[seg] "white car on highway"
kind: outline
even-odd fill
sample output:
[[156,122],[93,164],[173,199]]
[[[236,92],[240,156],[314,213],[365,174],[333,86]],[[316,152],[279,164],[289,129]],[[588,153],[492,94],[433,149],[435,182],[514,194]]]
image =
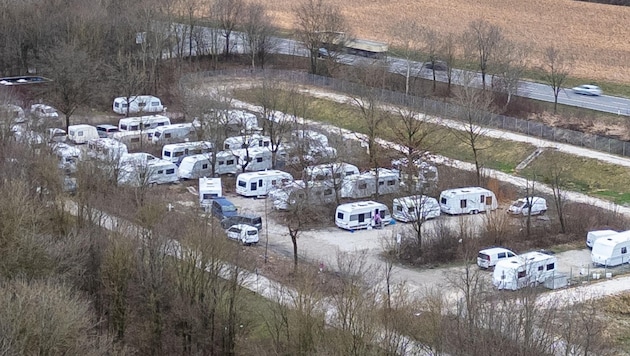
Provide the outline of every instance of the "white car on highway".
[[572,88],[572,91],[576,94],[586,95],[593,96],[598,96],[602,95],[602,91],[600,87],[593,85],[585,84]]

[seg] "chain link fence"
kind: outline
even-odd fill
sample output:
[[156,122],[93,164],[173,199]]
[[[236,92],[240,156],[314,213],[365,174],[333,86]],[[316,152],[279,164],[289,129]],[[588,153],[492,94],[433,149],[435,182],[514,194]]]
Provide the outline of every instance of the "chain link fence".
[[[284,70],[221,70],[192,73],[182,79],[182,83],[210,78],[229,77],[227,78],[260,79],[265,78],[318,87],[358,96],[369,94],[377,97],[381,102],[398,106],[405,106],[422,113],[447,119],[461,120],[466,116],[463,108],[457,105],[443,101],[420,97],[405,95],[399,92],[385,89],[372,88],[345,80],[309,74],[304,72]],[[581,132],[573,130],[549,126],[539,122],[488,113],[487,127],[514,132],[551,141],[592,149],[617,155],[630,157],[630,142]]]

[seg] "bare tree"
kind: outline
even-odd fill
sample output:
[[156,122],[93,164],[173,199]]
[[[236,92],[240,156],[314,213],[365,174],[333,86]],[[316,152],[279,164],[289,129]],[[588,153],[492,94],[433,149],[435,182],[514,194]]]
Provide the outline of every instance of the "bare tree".
[[432,76],[433,86],[433,90],[435,93],[437,83],[436,76],[436,72],[439,64],[438,63],[440,60],[440,48],[441,44],[438,32],[431,28],[423,28],[422,33],[424,41],[423,51],[426,55],[428,60],[427,62],[431,65]]
[[256,68],[256,62],[258,62],[261,69],[263,69],[267,58],[275,46],[275,40],[273,36],[274,32],[273,24],[273,20],[262,4],[250,3],[245,6],[243,13],[243,26],[242,39],[249,49],[251,60],[252,69]]
[[285,150],[289,139],[289,132],[296,128],[295,115],[288,114],[290,106],[295,114],[304,115],[304,110],[292,104],[300,104],[307,105],[306,101],[298,99],[299,94],[295,88],[290,88],[289,93],[285,95],[284,86],[282,83],[268,79],[264,79],[257,98],[261,109],[259,114],[262,118],[262,124],[263,132],[270,137],[271,145],[270,149],[272,153],[272,166],[276,167],[278,163],[278,156],[281,151]]
[[222,31],[222,35],[225,39],[224,54],[227,58],[230,54],[230,40],[232,33],[236,28],[240,21],[245,4],[242,0],[222,0],[220,1],[216,1],[214,5],[214,11],[219,27]]
[[519,85],[527,66],[527,61],[529,49],[525,46],[521,46],[509,41],[505,40],[500,43],[496,50],[497,56],[494,72],[492,76],[492,89],[508,96],[505,105],[506,109],[510,103],[512,97],[518,94]]
[[570,73],[571,63],[565,55],[560,50],[553,46],[545,48],[544,57],[544,62],[543,69],[545,73],[544,78],[553,91],[554,97],[554,115],[557,111],[558,96],[567,78]]
[[549,183],[552,189],[553,193],[554,204],[557,212],[560,225],[562,233],[566,233],[567,229],[566,222],[565,210],[566,200],[566,191],[564,190],[566,182],[565,181],[565,175],[564,168],[560,166],[556,162],[549,168],[548,177]]
[[464,46],[467,54],[476,59],[478,67],[481,73],[482,81],[482,86],[485,91],[486,87],[486,75],[493,67],[497,58],[497,49],[503,41],[503,36],[500,28],[481,19],[470,22],[468,29],[463,35]]
[[395,43],[397,48],[400,48],[400,52],[395,54],[397,55],[405,60],[405,95],[409,95],[410,85],[410,79],[412,76],[412,70],[420,70],[423,68],[412,68],[412,64],[417,63],[414,61],[418,60],[418,48],[417,48],[421,31],[421,27],[415,20],[392,24],[393,25],[391,29],[395,34]]
[[456,37],[453,33],[449,33],[443,36],[439,49],[439,54],[446,66],[447,86],[447,90],[450,95],[454,71],[453,73],[453,67],[457,58],[456,55]]
[[139,67],[137,62],[131,54],[124,55],[121,52],[117,57],[112,69],[111,83],[115,84],[115,88],[112,88],[125,98],[127,104],[125,116],[129,116],[129,112],[131,105],[136,99],[137,96],[142,94],[146,90],[147,80],[148,79],[145,71],[140,67]]

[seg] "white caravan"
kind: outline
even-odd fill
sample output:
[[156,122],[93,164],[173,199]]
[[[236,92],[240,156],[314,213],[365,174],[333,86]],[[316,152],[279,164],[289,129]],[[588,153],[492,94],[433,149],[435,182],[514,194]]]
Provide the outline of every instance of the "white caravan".
[[228,120],[227,121],[227,126],[234,126],[241,130],[249,131],[260,130],[257,119],[256,115],[242,110],[228,110],[227,115]]
[[170,125],[171,123],[169,118],[165,116],[161,115],[151,115],[149,116],[132,117],[124,118],[120,119],[118,127],[120,131],[134,131],[154,129],[158,127],[163,126]]
[[268,198],[272,201],[274,210],[287,210],[289,206],[299,202],[306,202],[307,204],[326,205],[336,201],[333,187],[329,184],[319,181],[310,181],[306,182],[302,180],[297,180],[277,187],[271,190],[268,194]]
[[177,172],[177,166],[171,162],[166,161],[159,159],[154,159],[143,164],[139,164],[135,162],[129,162],[121,166],[120,172],[118,176],[118,185],[128,185],[138,187],[148,185],[174,183],[178,181]]
[[77,163],[81,157],[81,150],[77,147],[73,146],[63,143],[58,143],[53,146],[53,151],[60,161],[59,162],[58,167],[62,170],[67,174],[74,174],[77,170]]
[[369,227],[373,226],[376,213],[378,213],[381,218],[383,227],[391,222],[391,218],[390,213],[386,205],[372,201],[364,201],[362,202],[350,203],[339,205],[336,210],[335,217],[335,223],[340,228],[348,230],[366,229]]
[[626,231],[598,239],[594,242],[591,254],[591,258],[594,265],[601,265],[607,267],[613,267],[630,262],[630,254],[628,253],[630,249],[630,231]]
[[252,148],[242,149],[223,151],[238,157],[238,168],[241,169],[243,165],[247,162],[249,162],[245,168],[245,171],[250,172],[262,171],[267,170],[272,168],[272,155],[271,151],[265,148],[257,147]]
[[536,285],[545,282],[548,278],[553,278],[556,271],[557,258],[555,256],[539,252],[529,252],[518,256],[504,259],[497,262],[494,269],[493,276],[493,285],[499,289],[516,290],[528,286]]
[[149,141],[148,136],[146,131],[119,131],[121,132],[116,132],[112,134],[112,139],[116,140],[125,144],[129,146],[135,146],[133,147],[139,146],[143,143],[148,143]]
[[146,95],[138,95],[140,96],[120,97],[115,98],[113,102],[113,110],[115,113],[123,115],[141,113],[157,113],[165,111],[166,109],[163,105],[160,99],[154,96]]
[[236,193],[248,197],[266,196],[269,192],[269,191],[278,186],[293,180],[292,175],[286,172],[278,170],[267,170],[269,171],[240,173],[238,176],[236,182]]
[[207,176],[211,176],[212,173],[211,156],[210,154],[200,154],[196,155],[193,155],[183,158],[177,170],[177,174],[180,179],[195,179]]
[[392,209],[392,217],[398,221],[407,222],[417,221],[420,216],[424,220],[436,218],[440,216],[440,205],[436,199],[425,195],[416,195],[414,196],[408,196],[394,199]]
[[199,187],[198,189],[200,206],[204,208],[209,208],[214,198],[222,197],[222,183],[220,178],[209,178],[203,177],[199,179]]
[[162,149],[162,159],[167,160],[179,165],[182,159],[187,156],[198,154],[203,154],[212,153],[214,145],[208,141],[195,141],[193,142],[188,142],[169,144],[164,145]]
[[76,144],[83,144],[87,143],[90,139],[98,139],[99,135],[96,127],[90,125],[84,124],[80,124],[78,125],[72,125],[68,126],[68,140]]
[[253,134],[251,135],[237,136],[225,138],[223,149],[226,150],[231,150],[244,148],[263,147],[271,148],[271,141],[270,137],[257,134]]
[[[412,181],[414,182],[415,186],[411,187],[417,191],[421,191],[428,188],[433,188],[437,186],[439,174],[438,173],[437,167],[421,159],[418,159],[412,162],[414,168]],[[404,158],[392,160],[392,169],[399,172],[402,181],[401,184],[405,182],[409,173],[408,164],[408,160]]]
[[470,187],[466,188],[449,189],[442,192],[439,199],[441,210],[444,213],[452,215],[463,214],[476,214],[482,212],[491,211],[498,208],[497,200],[494,193],[490,190],[479,187]]
[[377,185],[378,184],[379,194],[390,194],[398,192],[400,188],[400,183],[398,174],[395,172],[387,169],[379,168],[378,183],[376,180],[376,175],[374,170],[365,173],[346,176],[341,184],[340,195],[343,198],[351,198],[356,199],[369,197],[375,194]]
[[317,181],[322,181],[343,179],[344,177],[353,175],[360,174],[358,167],[354,165],[348,163],[338,162],[340,163],[322,164],[308,167],[304,169],[304,176],[306,180]]
[[162,126],[156,128],[152,130],[152,134],[151,139],[154,144],[163,144],[181,142],[194,137],[195,131],[193,124],[189,123],[185,123],[183,124],[174,124]]
[[547,209],[547,204],[545,199],[541,197],[528,197],[524,198],[521,198],[513,202],[508,209],[508,213],[514,215],[541,215],[546,213]]
[[88,140],[88,157],[110,162],[117,162],[124,155],[128,153],[128,149],[126,145],[120,141],[109,138],[97,138],[99,139]]
[[599,230],[595,231],[590,231],[587,233],[586,244],[588,248],[592,249],[593,246],[595,242],[596,241],[601,238],[610,236],[618,234],[618,232],[613,230]]

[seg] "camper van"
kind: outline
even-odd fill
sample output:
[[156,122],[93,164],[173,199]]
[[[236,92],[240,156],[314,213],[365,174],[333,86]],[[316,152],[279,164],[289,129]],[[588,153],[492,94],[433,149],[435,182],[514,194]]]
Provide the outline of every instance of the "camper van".
[[152,116],[129,117],[120,119],[118,127],[120,131],[143,131],[156,128],[162,126],[170,125],[171,123],[169,118],[165,116],[161,115],[150,115]]
[[510,250],[500,247],[494,247],[485,249],[479,251],[477,258],[477,263],[480,268],[486,269],[494,267],[498,262],[498,261],[509,258],[516,257],[516,254]]
[[297,202],[304,202],[308,204],[325,205],[332,203],[336,201],[336,197],[334,189],[332,185],[325,182],[317,181],[309,181],[297,180],[276,187],[268,193],[268,197],[272,202],[274,210],[287,210],[289,207]]
[[224,150],[231,150],[244,148],[263,147],[271,148],[271,141],[270,137],[257,134],[251,134],[253,135],[239,136],[229,137],[225,139],[224,144]]
[[440,216],[440,206],[436,199],[425,195],[417,195],[413,196],[408,196],[394,199],[392,209],[392,217],[397,220],[403,222],[408,222],[417,221],[420,216],[424,220],[436,218]]
[[170,161],[178,165],[180,164],[181,160],[185,157],[198,154],[207,154],[212,152],[214,146],[211,142],[207,141],[196,141],[192,142],[184,142],[180,143],[168,144],[164,145],[162,149],[162,159]]
[[214,198],[222,197],[222,184],[220,178],[209,178],[203,177],[199,179],[199,187],[198,189],[200,206],[206,209],[210,207],[211,203]]
[[529,252],[518,256],[501,260],[496,263],[493,274],[493,285],[499,289],[516,290],[528,286],[536,285],[544,282],[548,279],[553,277],[556,271],[557,257],[540,252]]
[[626,231],[598,239],[594,242],[591,254],[591,258],[594,265],[599,265],[607,267],[613,267],[630,262],[630,254],[628,253],[630,249],[630,231]]
[[513,202],[508,209],[508,213],[514,215],[541,215],[546,213],[547,209],[547,204],[545,199],[540,197],[530,197],[526,198],[521,198]]
[[349,230],[366,229],[373,226],[376,214],[378,213],[381,219],[383,225],[388,225],[391,221],[390,213],[386,205],[372,201],[361,201],[363,202],[349,203],[339,205],[336,210],[335,217],[335,222],[337,226],[343,229]]
[[292,174],[278,170],[267,170],[269,171],[240,173],[238,176],[236,182],[236,193],[248,197],[266,196],[270,190],[279,185],[293,180]]
[[343,198],[350,198],[357,199],[369,197],[375,194],[377,185],[378,184],[379,194],[392,194],[398,192],[400,188],[400,183],[398,174],[390,170],[381,168],[380,167],[378,177],[378,183],[376,181],[376,175],[374,170],[365,173],[346,176],[341,184],[340,195]]
[[122,156],[128,153],[128,149],[126,145],[119,141],[109,138],[99,138],[97,139],[93,139],[88,141],[88,156],[92,158],[110,162],[118,161]]
[[158,159],[154,159],[143,164],[139,164],[136,162],[129,162],[121,166],[120,172],[118,176],[118,185],[128,185],[138,187],[148,185],[174,183],[178,181],[177,172],[177,166],[171,162]]
[[254,147],[252,148],[242,149],[223,151],[229,153],[230,153],[237,157],[238,157],[238,168],[241,169],[245,162],[249,162],[245,168],[245,171],[250,172],[254,172],[267,170],[272,168],[272,155],[271,151],[265,148],[259,147]]
[[466,188],[461,188],[445,190],[440,195],[439,201],[442,212],[450,215],[467,214],[476,214],[482,212],[491,211],[497,209],[498,207],[497,199],[492,191],[479,187],[470,187]]
[[304,176],[306,180],[317,181],[336,180],[340,180],[345,177],[357,174],[361,174],[360,173],[357,167],[351,164],[347,163],[339,162],[340,163],[324,164],[306,167],[304,171]]
[[68,126],[68,140],[76,144],[83,144],[87,143],[90,139],[98,139],[99,137],[96,127],[90,125],[84,124],[80,124],[78,125],[72,125]]
[[195,133],[195,129],[191,123],[185,123],[183,124],[174,124],[162,126],[156,128],[152,131],[152,135],[151,139],[154,144],[165,144],[169,143],[182,142],[193,137]]
[[113,110],[115,113],[123,115],[141,113],[157,113],[165,111],[166,109],[163,105],[160,99],[154,96],[146,95],[138,95],[140,96],[120,97],[115,98],[113,102]]
[[592,248],[595,242],[596,241],[601,238],[610,236],[618,234],[618,232],[613,230],[599,230],[595,231],[590,231],[587,233],[586,244],[589,249],[593,249]]

